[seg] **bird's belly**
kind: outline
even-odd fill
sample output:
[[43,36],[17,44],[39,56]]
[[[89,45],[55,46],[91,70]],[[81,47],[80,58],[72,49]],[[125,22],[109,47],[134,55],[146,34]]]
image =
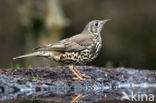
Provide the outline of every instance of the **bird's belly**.
[[82,52],[66,52],[61,55],[60,58],[59,62],[61,62],[67,64],[85,64],[92,61],[92,56],[90,52],[84,52],[80,51]]

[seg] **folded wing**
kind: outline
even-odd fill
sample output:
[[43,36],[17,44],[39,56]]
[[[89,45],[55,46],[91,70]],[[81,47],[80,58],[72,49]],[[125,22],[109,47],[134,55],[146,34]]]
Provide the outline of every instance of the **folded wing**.
[[40,51],[58,51],[62,52],[69,51],[79,51],[85,49],[86,49],[86,47],[78,44],[78,43],[71,41],[64,39],[66,40],[63,40],[53,44],[50,44],[46,46],[36,48],[33,50]]
[[57,42],[53,44],[50,44],[46,46],[35,48],[35,50],[40,51],[58,51],[62,52],[69,51],[78,51],[87,49],[88,46],[92,44],[92,38],[89,38],[92,36],[81,34],[79,35],[73,36],[73,37],[62,40]]

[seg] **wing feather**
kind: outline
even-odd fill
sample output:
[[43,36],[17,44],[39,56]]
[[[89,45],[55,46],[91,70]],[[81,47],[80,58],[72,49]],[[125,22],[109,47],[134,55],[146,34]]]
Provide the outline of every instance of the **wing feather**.
[[[82,50],[87,49],[87,48],[91,43],[92,40],[89,38],[88,37],[90,36],[86,35],[87,36],[83,35],[84,36],[80,35],[75,35],[77,36],[74,36],[70,38],[65,39],[57,42],[53,44],[50,44],[46,46],[40,47],[35,48],[36,51],[58,51],[62,52],[69,51],[78,51]],[[86,42],[86,38],[88,41],[89,42]]]
[[82,46],[76,43],[77,42],[67,41],[60,41],[60,42],[52,44],[46,46],[40,47],[35,48],[34,50],[39,51],[58,51],[62,52],[67,51],[78,51],[82,50],[86,48],[85,46]]

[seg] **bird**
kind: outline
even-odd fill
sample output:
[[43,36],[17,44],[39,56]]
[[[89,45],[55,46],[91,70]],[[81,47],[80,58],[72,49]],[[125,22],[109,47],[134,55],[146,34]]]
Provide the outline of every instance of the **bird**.
[[84,28],[82,32],[73,36],[48,45],[40,47],[34,48],[34,52],[25,55],[17,56],[19,57],[14,57],[13,60],[21,58],[33,56],[46,57],[60,63],[62,63],[68,66],[71,71],[76,77],[72,78],[75,80],[85,80],[91,78],[91,77],[85,74],[80,73],[75,66],[76,65],[82,65],[86,64],[90,62],[96,58],[101,48],[102,44],[101,32],[103,27],[107,22],[111,20],[112,19],[105,19],[103,20],[93,20],[88,23]]

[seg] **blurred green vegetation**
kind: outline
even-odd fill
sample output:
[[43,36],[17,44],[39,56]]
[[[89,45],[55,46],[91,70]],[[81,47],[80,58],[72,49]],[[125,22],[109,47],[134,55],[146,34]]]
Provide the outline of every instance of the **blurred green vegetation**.
[[13,64],[12,62],[9,64],[8,65],[6,68],[7,69],[15,70],[16,69],[21,69],[23,67],[19,64]]
[[13,57],[27,53],[32,52],[33,47],[46,45],[61,39],[66,38],[81,32],[86,24],[90,21],[94,19],[103,19],[110,18],[113,20],[105,26],[102,32],[103,44],[102,50],[100,51],[99,56],[89,65],[112,67],[130,67],[142,69],[155,69],[156,67],[156,16],[156,1],[152,0],[101,0],[1,0],[0,3],[0,67],[7,67],[12,61],[15,65],[17,64],[21,64],[21,66],[36,66],[55,65],[55,62],[51,62],[46,59],[42,58],[35,58],[35,57],[17,60],[18,61],[13,61],[10,59]]
[[40,80],[40,77],[37,75],[32,74],[32,81],[35,81]]

